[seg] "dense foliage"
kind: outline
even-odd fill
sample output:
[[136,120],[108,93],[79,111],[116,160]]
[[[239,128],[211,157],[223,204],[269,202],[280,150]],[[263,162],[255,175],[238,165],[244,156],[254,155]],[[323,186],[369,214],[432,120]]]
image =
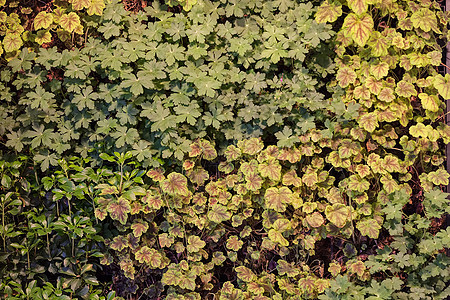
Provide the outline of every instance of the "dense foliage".
[[[450,75],[439,72],[447,33],[448,16],[434,1],[351,0],[345,1],[233,1],[142,1],[136,12],[128,12],[126,3],[76,0],[51,2],[43,12],[33,11],[34,29],[49,32],[50,43],[33,52],[20,46],[6,54],[0,74],[1,157],[0,296],[5,299],[112,299],[116,298],[167,299],[445,299],[450,296],[449,228],[443,223],[450,207],[446,190],[450,176],[444,168],[444,145],[450,141],[450,128],[444,124],[445,100],[450,98]],[[61,6],[79,23],[70,31],[57,17]],[[77,32],[64,44],[54,35],[62,30]],[[10,4],[5,18],[19,20]],[[4,21],[6,36],[14,30],[11,21]]]

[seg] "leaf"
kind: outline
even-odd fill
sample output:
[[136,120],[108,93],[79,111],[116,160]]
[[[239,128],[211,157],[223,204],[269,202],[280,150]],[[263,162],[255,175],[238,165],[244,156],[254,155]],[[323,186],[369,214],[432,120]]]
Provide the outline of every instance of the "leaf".
[[88,15],[97,15],[101,16],[106,5],[105,6],[104,0],[91,0],[91,3],[87,11]]
[[227,239],[226,247],[229,249],[237,252],[242,247],[243,243],[243,241],[239,240],[239,238],[237,236],[233,235]]
[[23,43],[21,36],[18,34],[7,33],[4,38],[2,43],[3,45],[4,50],[7,52],[12,52],[16,50],[18,50],[22,47]]
[[289,246],[289,241],[285,238],[284,237],[281,232],[275,229],[270,229],[268,233],[269,239],[273,242],[278,243],[282,246],[286,246],[285,247]]
[[347,87],[350,84],[354,84],[357,77],[356,72],[352,69],[348,67],[340,67],[338,71],[336,77],[336,78],[338,81],[340,86],[343,88]]
[[361,233],[362,235],[367,236],[374,239],[378,238],[379,232],[381,228],[381,225],[374,219],[366,219],[357,222],[356,227]]
[[367,131],[369,132],[373,132],[378,126],[378,121],[377,114],[372,112],[371,113],[367,113],[362,115],[359,120],[359,124]]
[[235,269],[238,278],[245,282],[252,282],[256,280],[256,276],[254,272],[250,269],[244,266],[239,266],[235,268]]
[[209,175],[207,171],[204,168],[200,167],[196,167],[192,170],[188,170],[186,173],[187,177],[189,178],[191,182],[196,184],[200,186],[204,184],[205,181],[209,179]]
[[276,159],[269,159],[268,161],[258,165],[258,170],[263,177],[268,177],[270,180],[279,181],[281,176],[281,166]]
[[440,100],[439,99],[437,95],[430,95],[426,93],[421,93],[417,96],[420,98],[421,102],[423,108],[430,111],[435,112],[439,111]]
[[160,267],[162,258],[161,254],[154,249],[150,248],[147,246],[142,246],[135,254],[135,258],[141,263],[145,263],[149,264],[154,268]]
[[325,220],[324,219],[322,215],[318,212],[314,212],[313,214],[309,215],[307,215],[306,220],[308,224],[312,227],[316,228],[319,227],[323,225]]
[[397,95],[407,98],[411,96],[413,96],[417,95],[417,92],[413,84],[410,83],[406,81],[402,80],[397,83],[397,87],[395,89],[395,93],[396,91]]
[[81,25],[79,16],[74,12],[70,12],[69,14],[65,14],[60,17],[59,22],[59,23],[63,29],[69,32],[73,32],[77,27]]
[[148,230],[149,226],[148,223],[140,219],[136,219],[138,220],[134,220],[132,225],[131,226],[132,232],[133,230],[133,235],[137,238],[139,237]]
[[258,174],[254,173],[250,173],[250,174],[245,176],[246,183],[245,186],[247,189],[255,192],[262,188],[261,187],[263,182],[263,180]]
[[437,21],[435,13],[430,10],[431,9],[425,8],[420,8],[412,14],[410,19],[412,23],[415,28],[419,28],[428,33],[431,29],[437,33],[441,33],[437,26]]
[[332,205],[328,205],[325,210],[325,214],[328,220],[332,222],[335,225],[340,228],[344,227],[348,220],[350,216],[350,209],[346,206],[344,204],[336,203]]
[[447,186],[449,183],[449,179],[450,175],[446,170],[442,169],[438,169],[437,171],[431,172],[427,174],[427,179],[436,185],[442,185]]
[[374,76],[377,80],[379,80],[384,77],[388,75],[389,67],[389,65],[385,62],[381,62],[379,63],[371,66],[370,69],[370,74]]
[[208,219],[216,223],[220,223],[224,221],[228,220],[232,217],[230,211],[229,213],[226,207],[220,204],[214,204],[210,209],[210,210],[207,215]]
[[186,248],[189,253],[195,253],[199,251],[207,244],[197,236],[192,235],[188,237],[188,244]]
[[192,157],[196,157],[202,155],[202,159],[203,158],[210,161],[216,158],[217,157],[217,153],[215,149],[212,144],[208,141],[201,139],[197,141],[190,145],[191,149],[190,153],[189,151],[189,156]]
[[266,205],[267,208],[272,209],[278,212],[284,212],[286,209],[286,204],[290,204],[292,196],[292,192],[289,188],[285,187],[282,187],[279,189],[275,187],[271,187],[266,190],[264,197]]
[[189,192],[187,185],[187,179],[184,175],[174,172],[173,172],[168,175],[166,179],[161,182],[161,187],[163,191],[164,192],[170,195],[174,196],[178,195],[183,196],[187,196]]
[[151,169],[145,174],[149,177],[154,181],[156,182],[160,182],[164,180],[165,178],[163,170],[159,169]]
[[346,17],[342,26],[342,30],[347,31],[348,35],[355,41],[355,43],[362,47],[366,44],[372,32],[374,24],[372,17],[368,14],[364,14],[357,16],[356,14],[352,13]]
[[123,225],[125,225],[128,217],[128,213],[131,211],[131,207],[129,201],[124,198],[120,197],[120,198],[108,204],[107,209],[107,210],[110,214],[110,215],[113,220],[117,220]]
[[253,138],[242,141],[239,141],[237,145],[242,151],[242,153],[251,155],[255,155],[263,149],[264,145],[260,138]]
[[321,23],[332,22],[336,21],[338,17],[342,15],[342,7],[340,3],[338,2],[332,1],[331,3],[327,0],[321,4],[316,14],[315,19],[317,23]]
[[298,177],[296,172],[295,170],[291,170],[289,171],[283,175],[282,181],[283,185],[289,186],[290,185],[294,185],[292,186],[297,187],[301,186],[302,182],[300,177]]
[[110,245],[111,249],[118,251],[121,251],[129,246],[128,239],[124,236],[119,235],[119,236],[114,237]]
[[52,36],[49,31],[45,30],[41,30],[36,33],[35,41],[40,45],[41,45],[45,43],[50,43],[52,40]]
[[47,29],[53,22],[53,15],[44,11],[40,11],[36,16],[33,22],[33,23],[35,30],[39,30],[40,28]]
[[353,191],[363,192],[368,190],[370,186],[370,183],[366,180],[361,178],[357,175],[351,175],[349,179],[351,180],[348,183],[348,188]]
[[368,7],[368,2],[365,0],[349,0],[347,1],[350,8],[350,9],[358,15],[359,15],[367,11]]
[[363,262],[362,261],[358,261],[356,262],[348,263],[347,268],[351,273],[356,273],[359,277],[363,276],[366,269],[366,268]]

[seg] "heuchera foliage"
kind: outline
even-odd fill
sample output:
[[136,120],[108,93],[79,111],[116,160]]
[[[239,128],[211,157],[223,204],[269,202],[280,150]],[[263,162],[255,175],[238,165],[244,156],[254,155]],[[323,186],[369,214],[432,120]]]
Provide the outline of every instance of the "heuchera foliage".
[[[2,224],[0,228],[2,277],[0,293],[9,299],[57,297],[99,299],[133,295],[151,299],[445,299],[450,296],[449,229],[442,224],[450,209],[446,189],[450,176],[444,168],[444,145],[450,141],[450,128],[444,124],[445,99],[450,98],[450,76],[439,72],[449,16],[433,1],[358,0],[309,2],[289,1],[196,1],[156,1],[142,11],[129,14],[118,1],[107,4],[101,17],[95,17],[86,24],[91,32],[82,47],[71,51],[48,48],[32,54],[25,49],[0,72],[2,156],[0,163]],[[96,275],[112,274],[113,283],[102,286]]]

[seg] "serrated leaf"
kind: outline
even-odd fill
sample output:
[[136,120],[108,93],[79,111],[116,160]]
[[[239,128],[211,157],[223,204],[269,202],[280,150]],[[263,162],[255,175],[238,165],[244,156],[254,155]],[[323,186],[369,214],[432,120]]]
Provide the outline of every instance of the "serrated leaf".
[[430,95],[426,93],[421,93],[417,96],[420,98],[421,102],[423,108],[430,111],[435,112],[439,111],[439,107],[440,101],[437,95]]
[[363,262],[361,261],[356,261],[358,262],[353,262],[347,265],[347,270],[348,268],[349,272],[357,274],[359,276],[363,276],[366,269],[366,268]]
[[128,239],[124,236],[118,236],[114,237],[110,245],[111,249],[118,251],[121,251],[129,246],[128,241]]
[[284,212],[286,209],[286,205],[290,203],[291,202],[292,192],[289,188],[285,187],[282,187],[279,189],[275,187],[271,187],[266,190],[264,197],[266,205],[267,208],[272,209],[278,212]]
[[368,2],[365,0],[348,0],[348,4],[351,10],[357,14],[358,15],[359,15],[367,11],[368,7]]
[[373,132],[378,126],[378,120],[377,115],[378,114],[370,112],[372,113],[367,113],[362,115],[359,120],[359,124],[367,131],[369,132]]
[[243,242],[237,236],[233,235],[227,239],[226,247],[231,250],[236,251],[237,251],[242,248]]
[[2,43],[3,45],[4,50],[7,52],[12,52],[18,50],[22,47],[23,43],[22,39],[20,35],[15,33],[14,34],[10,33],[7,33],[4,38]]
[[187,184],[187,179],[184,175],[174,172],[173,172],[168,175],[166,179],[161,182],[162,191],[170,195],[175,196],[177,195],[184,196],[188,195],[189,192]]
[[271,159],[266,162],[262,163],[258,165],[258,170],[263,177],[268,177],[270,180],[279,181],[281,176],[281,166],[276,159]]
[[342,15],[342,7],[340,3],[338,2],[332,1],[331,3],[327,0],[320,5],[316,14],[315,19],[317,23],[321,23],[332,22],[336,21],[338,17]]
[[239,141],[237,146],[243,151],[241,152],[247,154],[251,155],[255,155],[263,149],[264,145],[260,138],[250,138],[252,139],[242,140],[244,141]]
[[97,15],[101,16],[106,5],[105,6],[104,0],[91,0],[91,3],[87,11],[88,15]]
[[226,207],[220,204],[214,204],[210,209],[210,210],[207,215],[209,220],[210,220],[216,223],[220,223],[224,221],[228,220],[231,218],[231,214],[227,209]]
[[40,45],[41,45],[45,43],[50,43],[52,40],[52,36],[49,31],[45,30],[41,30],[36,33],[35,41]]
[[107,210],[110,214],[111,218],[114,220],[118,220],[121,224],[125,225],[127,221],[128,217],[128,213],[131,211],[131,207],[129,201],[122,197],[108,204],[107,209]]
[[148,223],[142,220],[138,219],[139,220],[134,220],[133,224],[131,226],[132,232],[133,230],[133,235],[137,238],[139,237],[148,230],[149,226]]
[[411,19],[412,24],[415,28],[419,28],[428,33],[431,29],[437,33],[441,33],[437,26],[437,21],[436,16],[434,12],[427,8],[420,8],[412,14],[410,19]]
[[206,244],[206,243],[197,236],[192,235],[188,237],[188,244],[186,248],[188,252],[193,253],[200,251]]
[[189,151],[189,156],[192,157],[196,157],[202,155],[202,159],[203,158],[207,160],[212,160],[216,158],[217,157],[217,153],[215,149],[211,143],[209,141],[201,139],[197,141],[190,145],[191,149],[190,153]]
[[239,266],[235,268],[236,274],[237,272],[237,277],[245,282],[251,282],[255,280],[256,280],[256,276],[254,272],[250,269],[244,266]]
[[384,77],[387,76],[389,69],[389,65],[385,62],[381,62],[379,63],[371,66],[370,69],[370,74],[374,76],[377,80],[379,80]]
[[446,171],[443,169],[438,169],[437,171],[431,172],[427,174],[427,179],[436,185],[442,185],[446,186],[449,184],[449,180],[450,174]]
[[356,227],[361,233],[362,235],[367,236],[374,239],[378,238],[379,232],[381,228],[380,224],[374,219],[366,219],[357,222]]
[[357,15],[351,12],[345,19],[341,30],[346,30],[348,34],[355,42],[357,44],[362,47],[366,44],[372,32],[374,24],[372,17],[368,14]]
[[349,220],[350,214],[350,209],[346,206],[344,204],[336,203],[332,205],[328,205],[325,210],[325,214],[328,220],[338,227],[340,228],[344,227],[348,220]]
[[39,30],[40,28],[47,29],[53,22],[53,15],[44,11],[40,11],[36,16],[33,22],[33,23],[35,30]]
[[289,171],[283,175],[282,181],[283,185],[289,186],[290,185],[294,185],[292,186],[297,187],[301,186],[302,182],[300,177],[298,177],[296,172],[295,170],[291,170]]
[[306,216],[306,220],[308,224],[312,227],[316,228],[321,226],[323,225],[325,220],[324,219],[322,215],[318,212],[314,212],[313,214],[309,215]]
[[340,86],[343,88],[347,87],[350,84],[354,84],[357,77],[356,74],[356,72],[352,69],[348,67],[340,67],[338,71],[336,77],[336,78],[338,81]]
[[59,22],[60,26],[65,30],[69,32],[73,32],[77,27],[81,25],[79,16],[74,12],[70,12],[69,14],[65,14],[60,17]]

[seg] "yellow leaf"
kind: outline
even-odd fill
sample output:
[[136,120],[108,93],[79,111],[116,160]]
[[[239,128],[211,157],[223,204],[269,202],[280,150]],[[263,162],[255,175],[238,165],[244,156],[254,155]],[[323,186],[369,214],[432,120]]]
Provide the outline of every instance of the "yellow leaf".
[[105,9],[105,4],[103,0],[92,0],[87,12],[88,12],[89,15],[102,15],[103,11],[104,7]]
[[59,23],[63,29],[69,32],[73,32],[77,27],[77,26],[81,25],[79,16],[74,12],[69,12],[71,13],[62,15],[59,21]]
[[372,32],[374,24],[373,20],[371,16],[367,14],[363,14],[359,16],[351,12],[345,19],[343,25],[342,30],[348,31],[348,35],[352,38],[355,43],[362,47],[366,44]]

